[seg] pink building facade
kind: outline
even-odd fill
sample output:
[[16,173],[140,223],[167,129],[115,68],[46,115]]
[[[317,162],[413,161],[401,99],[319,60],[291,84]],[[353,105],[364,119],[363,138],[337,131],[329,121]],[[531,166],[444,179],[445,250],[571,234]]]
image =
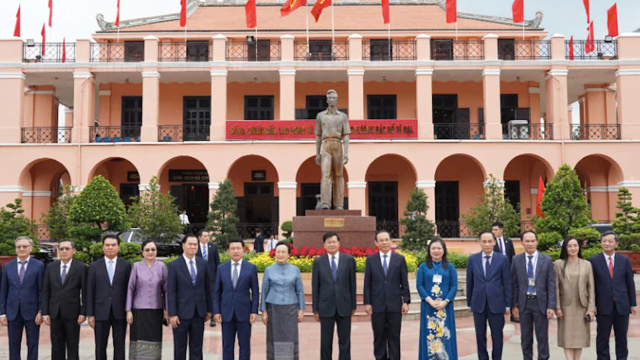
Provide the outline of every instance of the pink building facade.
[[[105,176],[126,199],[146,189],[152,176],[158,176],[162,190],[171,192],[194,223],[205,222],[208,205],[222,180],[231,178],[238,199],[242,233],[249,237],[257,226],[269,231],[314,206],[321,172],[316,165],[312,118],[325,107],[324,94],[334,88],[340,95],[338,107],[347,112],[353,129],[345,189],[348,207],[376,217],[379,226],[397,235],[410,189],[418,186],[428,194],[429,214],[443,237],[469,236],[460,218],[477,201],[490,174],[502,182],[511,201],[520,205],[524,227],[535,212],[537,178],[548,181],[563,162],[576,169],[596,220],[605,222],[615,218],[616,189],[627,186],[640,204],[640,172],[635,155],[640,149],[640,34],[624,34],[615,39],[595,40],[595,51],[586,53],[584,40],[571,43],[562,34],[549,35],[540,27],[541,15],[522,26],[504,18],[460,13],[458,25],[446,24],[444,7],[435,1],[391,3],[392,27],[383,26],[379,4],[340,2],[334,5],[335,32],[331,31],[331,10],[327,8],[317,24],[311,16],[307,33],[304,7],[281,19],[277,3],[258,3],[258,32],[246,29],[243,3],[190,2],[187,31],[180,27],[178,14],[121,22],[120,32],[99,17],[100,30],[91,39],[63,44],[0,40],[0,150],[6,170],[0,176],[0,204],[22,197],[27,215],[38,222],[67,184],[82,189],[95,174]],[[579,122],[572,121],[571,104],[580,103]],[[64,119],[59,119],[59,106],[65,106]]]

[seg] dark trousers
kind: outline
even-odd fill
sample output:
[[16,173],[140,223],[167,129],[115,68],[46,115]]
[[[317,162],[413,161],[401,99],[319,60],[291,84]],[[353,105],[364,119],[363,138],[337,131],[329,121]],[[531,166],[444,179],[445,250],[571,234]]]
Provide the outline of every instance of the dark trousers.
[[525,307],[520,312],[521,346],[524,360],[531,360],[533,357],[533,340],[534,326],[535,328],[535,335],[537,343],[538,355],[538,360],[545,360],[549,359],[548,329],[548,320],[546,316],[546,309],[543,309],[544,313],[541,313],[539,307],[537,299],[527,299]]
[[50,334],[52,349],[52,360],[79,360],[79,355],[78,351],[79,347],[79,340],[80,326],[77,322],[77,318],[73,320],[64,320],[59,315],[56,319],[51,319],[51,325]]
[[239,360],[246,360],[250,359],[251,350],[250,345],[251,333],[252,327],[250,321],[238,321],[235,315],[234,315],[231,321],[222,321],[223,360],[234,360],[234,353],[236,334],[238,338],[239,350]]
[[401,355],[400,348],[400,338],[402,319],[402,312],[374,312],[371,316],[372,325],[374,336],[374,356],[376,360],[399,360]]
[[180,324],[176,329],[173,329],[174,343],[174,360],[186,360],[187,346],[189,349],[189,360],[199,360],[203,359],[203,345],[204,323],[204,318],[200,317],[195,313],[192,318],[188,319],[179,318]]
[[343,317],[336,315],[332,317],[320,317],[321,329],[321,360],[332,360],[332,349],[335,325],[337,324],[338,333],[339,355],[339,360],[351,360],[350,351],[351,319],[351,316]]
[[96,345],[95,350],[95,357],[99,360],[107,360],[107,350],[109,334],[112,328],[112,337],[114,350],[113,355],[113,360],[124,360],[125,358],[126,323],[126,319],[115,319],[112,310],[110,312],[109,319],[101,321],[95,320],[95,341]]
[[488,303],[489,299],[487,299],[487,304],[483,312],[479,313],[474,312],[473,314],[478,354],[478,358],[481,360],[488,360],[487,342],[486,338],[487,334],[487,321],[491,330],[491,334],[493,346],[491,359],[496,360],[500,360],[502,357],[503,343],[503,330],[505,323],[504,313],[493,314],[488,307]]
[[9,356],[10,360],[21,360],[21,355],[20,357],[23,330],[26,330],[28,353],[27,360],[38,360],[38,350],[40,326],[35,324],[35,319],[29,320],[24,320],[21,315],[18,309],[18,316],[12,321],[8,321]]
[[610,360],[609,340],[612,327],[615,335],[616,360],[626,360],[628,356],[627,337],[629,322],[629,315],[620,315],[617,311],[615,302],[614,301],[613,306],[612,314],[608,315],[599,314],[596,316],[597,326],[596,347],[598,360]]

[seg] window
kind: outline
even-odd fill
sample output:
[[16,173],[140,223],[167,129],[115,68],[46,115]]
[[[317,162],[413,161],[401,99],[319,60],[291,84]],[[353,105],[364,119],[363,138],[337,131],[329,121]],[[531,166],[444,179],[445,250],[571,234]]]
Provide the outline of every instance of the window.
[[209,61],[209,41],[187,41],[187,61],[194,62],[204,62]]
[[205,141],[209,139],[211,119],[211,97],[184,97],[183,102],[184,102],[183,127],[183,141]]
[[245,96],[245,102],[244,106],[245,114],[245,120],[274,120],[274,96]]
[[122,97],[121,137],[140,137],[140,128],[142,125],[142,96],[133,96],[129,97]]
[[270,40],[259,40],[257,41],[247,42],[248,52],[248,61],[270,61]]
[[512,120],[516,120],[516,113],[518,106],[518,94],[501,94],[500,100],[501,104],[501,123],[505,126]]
[[140,62],[144,61],[144,41],[124,41],[124,62]]
[[367,95],[367,119],[396,119],[396,95]]
[[309,40],[309,48],[310,56],[309,60],[320,61],[332,61],[332,44],[331,40]]
[[453,60],[453,39],[431,39],[431,50],[432,60]]
[[327,109],[328,107],[325,95],[310,95],[306,97],[306,103],[307,119],[316,119],[318,113]]
[[515,60],[515,39],[498,39],[498,56],[500,60]]
[[370,57],[372,61],[383,61],[392,59],[392,40],[384,39],[370,39]]

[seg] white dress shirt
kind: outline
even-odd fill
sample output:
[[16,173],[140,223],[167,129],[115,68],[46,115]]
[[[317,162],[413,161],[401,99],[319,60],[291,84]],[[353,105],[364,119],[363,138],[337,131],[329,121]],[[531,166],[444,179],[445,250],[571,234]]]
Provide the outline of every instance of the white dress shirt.
[[387,270],[390,263],[390,259],[392,251],[390,249],[389,252],[385,253],[384,254],[381,250],[380,253],[380,257],[381,263],[383,266],[384,269],[384,259],[385,261],[384,255],[387,255],[386,259],[387,265]]
[[335,257],[336,269],[338,268],[339,262],[339,258],[340,252],[338,251],[334,254],[336,255],[331,255],[327,253],[327,254],[329,258],[329,262],[330,266],[331,266],[333,259],[333,257]]
[[114,276],[115,276],[117,261],[117,256],[112,259],[113,260],[108,259],[105,255],[104,260],[105,258],[105,263],[107,267],[107,271],[109,267],[109,262],[112,261],[113,261],[113,268]]
[[[237,262],[238,274],[238,278],[239,278],[241,270],[242,264],[243,259],[242,258]],[[233,273],[236,262],[235,262],[232,260],[230,261],[231,265],[231,278],[233,281]]]
[[611,258],[612,265],[615,269],[615,251],[611,256],[607,255],[603,252],[602,254],[604,255],[607,268],[608,270],[609,262],[609,258]]
[[183,257],[186,262],[187,268],[189,272],[190,275],[192,275],[191,273],[192,271],[190,263],[192,260],[194,265],[193,268],[193,269],[195,272],[196,277],[197,275],[197,268],[196,259],[195,255],[192,259],[190,259],[184,254],[183,253]]
[[[72,261],[74,260],[72,259],[71,258],[67,264],[66,262],[66,264],[61,261],[60,266],[60,275],[62,275],[63,267],[64,266],[66,265],[67,275],[68,275]],[[115,262],[114,264],[114,275],[115,273]]]

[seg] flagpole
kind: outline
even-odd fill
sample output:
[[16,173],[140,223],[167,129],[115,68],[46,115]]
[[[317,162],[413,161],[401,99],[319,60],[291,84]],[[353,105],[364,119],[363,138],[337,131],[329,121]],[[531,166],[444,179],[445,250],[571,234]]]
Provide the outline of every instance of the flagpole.
[[390,26],[390,22],[386,25],[388,25],[388,52],[389,60],[391,60],[392,53],[391,52],[391,37]]
[[310,57],[309,37],[309,28],[308,9],[308,3],[309,2],[305,3],[305,9],[306,27],[306,31],[307,49],[307,57]]
[[456,17],[455,28],[455,33],[456,41],[458,41],[458,22]]
[[[258,60],[258,31],[257,22],[256,20],[255,33],[255,53],[256,63]],[[269,56],[270,58],[270,54],[269,52]]]
[[332,56],[334,56],[335,52],[335,42],[334,23],[334,11],[333,0],[331,3],[331,17],[332,43]]

